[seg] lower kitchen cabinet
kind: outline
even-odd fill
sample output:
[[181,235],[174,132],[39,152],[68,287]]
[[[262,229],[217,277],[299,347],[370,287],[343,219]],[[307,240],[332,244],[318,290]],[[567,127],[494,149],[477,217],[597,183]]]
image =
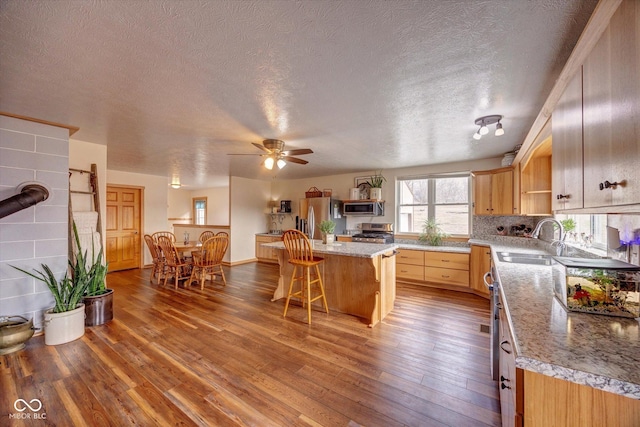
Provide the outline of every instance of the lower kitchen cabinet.
[[486,272],[490,271],[491,267],[491,251],[489,246],[471,245],[470,262],[470,287],[472,291],[478,295],[489,298],[490,294],[489,290],[484,282],[484,276]]
[[445,285],[445,287],[452,289],[462,288],[469,289],[469,254],[456,252],[430,251],[407,249],[400,249],[396,258],[396,278],[399,280],[407,280],[429,285]]
[[255,250],[256,258],[261,262],[278,263],[277,252],[274,248],[260,246],[264,243],[269,243],[276,242],[282,240],[282,236],[274,236],[256,235]]

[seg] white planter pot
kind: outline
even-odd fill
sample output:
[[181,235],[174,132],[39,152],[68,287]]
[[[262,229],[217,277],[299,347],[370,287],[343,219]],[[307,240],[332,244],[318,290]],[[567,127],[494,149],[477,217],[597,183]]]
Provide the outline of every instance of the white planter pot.
[[70,311],[59,313],[53,313],[53,308],[45,311],[44,316],[45,345],[56,345],[66,343],[78,339],[84,335],[85,319],[84,304],[79,304],[76,309]]
[[335,235],[333,234],[323,234],[322,236],[322,240],[323,244],[330,244],[334,242],[335,240]]
[[370,199],[377,200],[382,200],[382,189],[380,188],[370,188],[369,191],[370,195]]

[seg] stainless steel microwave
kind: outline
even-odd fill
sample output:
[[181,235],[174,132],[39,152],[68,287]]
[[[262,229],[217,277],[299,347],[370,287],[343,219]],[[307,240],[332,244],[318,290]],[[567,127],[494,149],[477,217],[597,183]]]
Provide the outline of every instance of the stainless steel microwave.
[[343,214],[347,216],[380,216],[384,215],[384,207],[382,202],[370,201],[359,201],[355,202],[344,202],[343,207]]

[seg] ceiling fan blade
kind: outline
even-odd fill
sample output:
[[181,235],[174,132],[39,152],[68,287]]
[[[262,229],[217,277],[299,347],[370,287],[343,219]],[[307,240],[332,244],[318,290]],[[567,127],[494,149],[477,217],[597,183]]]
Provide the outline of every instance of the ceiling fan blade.
[[285,156],[282,158],[288,162],[289,162],[301,164],[303,164],[303,165],[308,163],[308,161],[294,157],[286,156]]
[[271,150],[268,149],[261,144],[255,143],[256,142],[252,143],[254,146],[270,154],[271,154]]
[[311,154],[314,152],[310,149],[296,149],[292,150],[288,150],[283,152],[282,154],[286,156],[293,155],[300,155]]

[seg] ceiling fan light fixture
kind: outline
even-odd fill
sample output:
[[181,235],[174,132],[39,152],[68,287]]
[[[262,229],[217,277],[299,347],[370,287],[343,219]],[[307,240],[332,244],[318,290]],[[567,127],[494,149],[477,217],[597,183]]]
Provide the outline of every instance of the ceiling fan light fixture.
[[265,160],[264,165],[266,169],[271,170],[272,170],[274,165],[275,161],[273,157],[267,157]]
[[500,136],[504,135],[504,130],[500,121],[496,124],[495,136]]
[[278,159],[276,163],[279,169],[281,169],[286,166],[287,163],[286,162],[284,159],[280,158],[281,159]]

